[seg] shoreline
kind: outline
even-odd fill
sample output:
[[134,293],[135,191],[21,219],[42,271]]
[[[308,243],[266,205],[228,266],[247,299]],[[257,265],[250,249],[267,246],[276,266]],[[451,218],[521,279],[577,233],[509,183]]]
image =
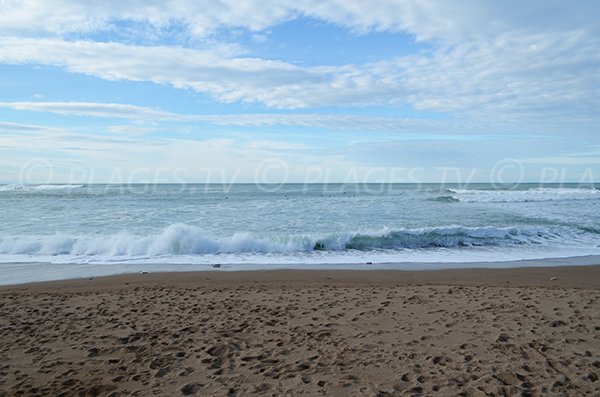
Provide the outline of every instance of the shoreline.
[[4,272],[4,279],[0,278],[0,289],[7,287],[41,283],[83,280],[93,278],[128,276],[139,274],[171,274],[184,273],[191,274],[195,273],[208,274],[216,273],[291,272],[321,271],[340,272],[380,272],[384,271],[393,272],[423,272],[483,270],[504,270],[528,268],[552,268],[582,266],[592,266],[600,264],[600,255],[586,255],[573,257],[530,259],[508,261],[468,262],[412,262],[360,264],[268,264],[221,264],[217,269],[211,264],[130,263],[95,264],[31,262],[9,263],[0,263],[0,267]]
[[288,269],[220,271],[216,270],[118,274],[96,277],[45,281],[7,285],[0,285],[0,292],[23,291],[74,291],[90,289],[106,290],[136,287],[154,287],[164,285],[187,287],[199,285],[213,285],[230,286],[245,283],[260,283],[275,288],[288,285],[329,284],[368,285],[372,284],[401,286],[442,285],[484,286],[495,287],[560,287],[588,289],[600,289],[600,263],[591,265],[546,266],[503,268],[470,268],[415,270],[387,269],[352,270],[344,269]]

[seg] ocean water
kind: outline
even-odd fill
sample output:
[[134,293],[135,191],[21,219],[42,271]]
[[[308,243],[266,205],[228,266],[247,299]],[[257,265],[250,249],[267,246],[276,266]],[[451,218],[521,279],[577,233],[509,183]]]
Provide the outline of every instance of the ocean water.
[[600,190],[592,186],[523,184],[517,186],[501,187],[485,184],[455,185],[423,184],[294,184],[277,185],[236,184],[222,185],[0,185],[0,284],[132,271],[160,264],[160,270],[211,269],[218,263],[221,269],[254,269],[271,266],[288,267],[316,267],[390,264],[402,268],[403,264],[470,263],[595,255],[600,255]]

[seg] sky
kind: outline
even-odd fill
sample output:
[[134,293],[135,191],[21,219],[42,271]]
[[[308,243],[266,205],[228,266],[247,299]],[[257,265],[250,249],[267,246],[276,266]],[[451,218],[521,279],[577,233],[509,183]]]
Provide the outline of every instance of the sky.
[[600,182],[600,2],[543,0],[520,1],[334,0],[242,0],[131,0],[84,2],[77,0],[0,0],[0,183],[105,183],[458,182]]

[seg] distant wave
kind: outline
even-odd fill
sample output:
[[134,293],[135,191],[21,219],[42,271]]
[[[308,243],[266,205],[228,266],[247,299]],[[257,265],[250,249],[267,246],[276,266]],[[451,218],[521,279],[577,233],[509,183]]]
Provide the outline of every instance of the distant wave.
[[596,200],[600,199],[600,190],[588,188],[532,188],[525,190],[486,190],[464,189],[448,189],[459,201],[470,203],[499,203],[522,202],[540,202],[553,201],[576,200]]
[[23,255],[61,255],[127,257],[157,257],[167,255],[193,255],[231,253],[269,253],[358,250],[364,251],[382,249],[422,249],[440,247],[504,246],[517,245],[545,244],[552,241],[561,242],[593,236],[597,238],[595,231],[575,228],[527,227],[472,227],[454,226],[430,228],[387,230],[365,233],[343,233],[320,236],[295,235],[272,238],[257,237],[247,233],[238,233],[228,237],[212,237],[199,227],[182,224],[174,224],[155,235],[143,236],[124,233],[100,236],[75,236],[59,233],[52,235],[28,236],[0,236],[0,254]]
[[428,199],[429,201],[433,201],[451,203],[460,202],[460,201],[457,197],[449,195],[442,195],[444,196],[439,196],[432,198]]
[[85,186],[83,185],[69,185],[71,184],[57,185],[50,184],[34,185],[11,184],[0,186],[0,192],[6,192],[21,191],[28,192],[45,191],[64,190],[68,190],[82,188]]

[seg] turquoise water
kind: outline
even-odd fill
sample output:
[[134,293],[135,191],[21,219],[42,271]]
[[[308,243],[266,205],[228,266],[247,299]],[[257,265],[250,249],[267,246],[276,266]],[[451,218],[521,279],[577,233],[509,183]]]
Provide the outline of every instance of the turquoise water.
[[249,185],[0,185],[0,263],[25,263],[38,262],[98,265],[145,263],[213,265],[302,264],[437,262],[472,262],[528,259],[600,254],[600,190],[590,186],[522,184],[517,187],[499,187],[485,184],[459,185],[373,184]]

